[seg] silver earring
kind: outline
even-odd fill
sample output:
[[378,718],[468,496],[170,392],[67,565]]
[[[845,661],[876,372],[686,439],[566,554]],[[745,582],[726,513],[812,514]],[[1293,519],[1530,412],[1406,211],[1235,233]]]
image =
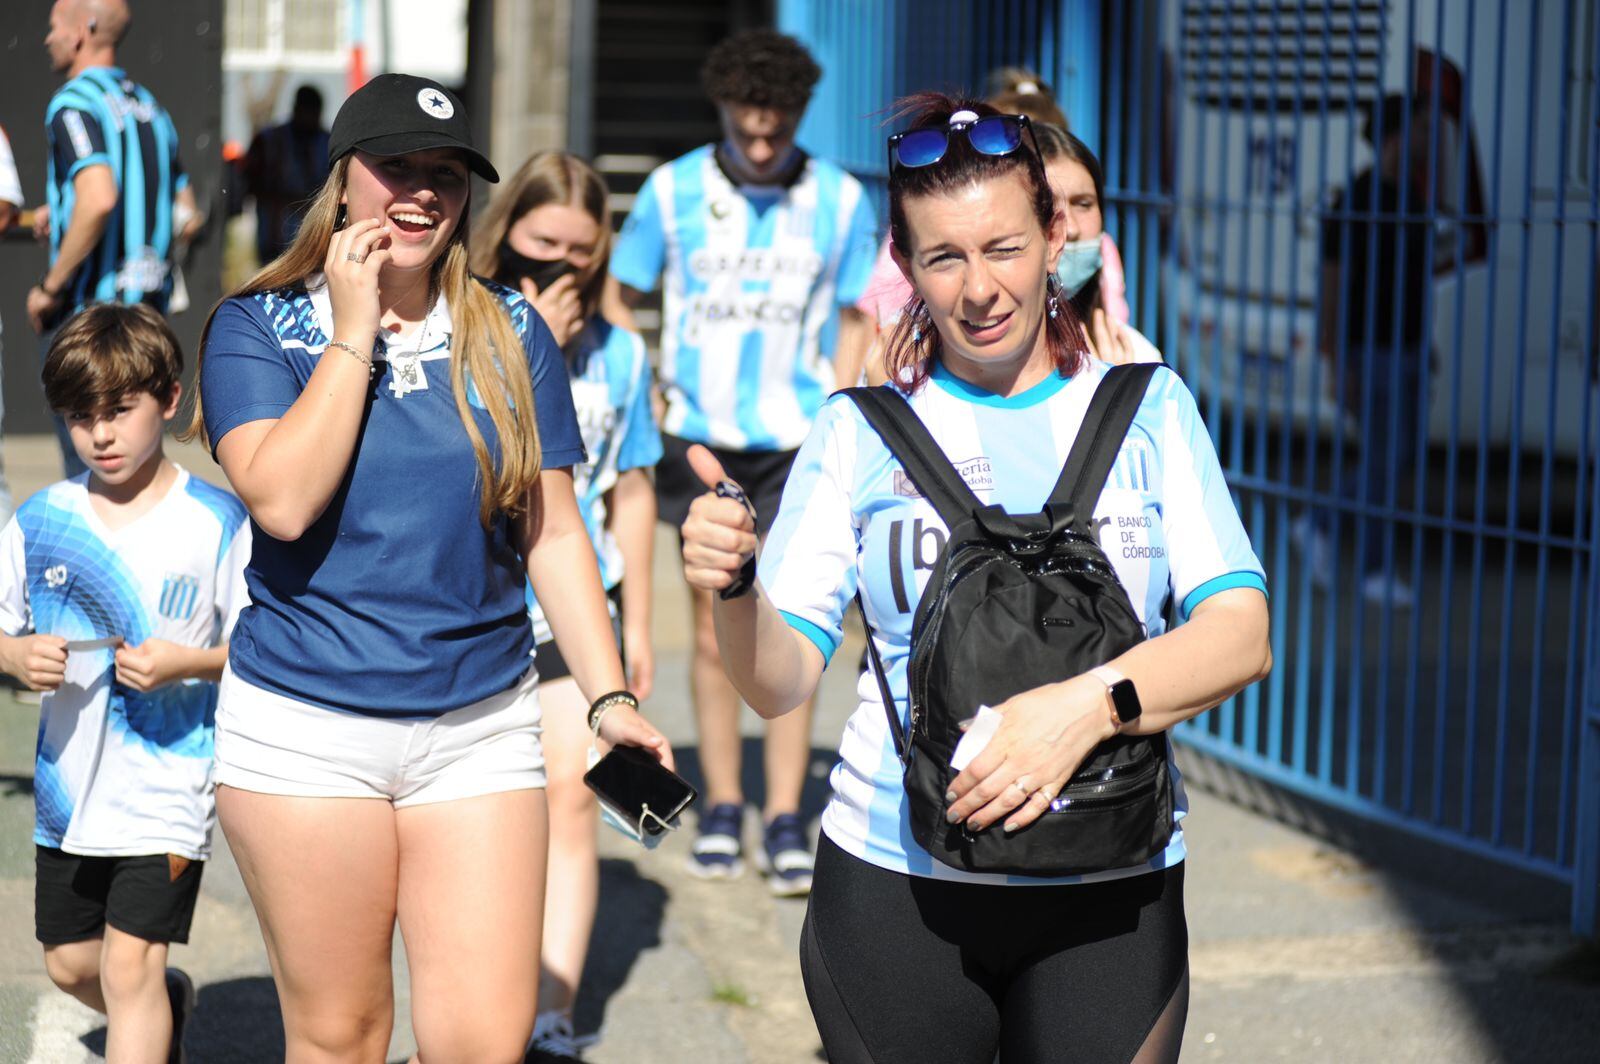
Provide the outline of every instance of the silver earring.
[[1057,319],[1059,312],[1059,300],[1053,293],[1048,300],[1048,311],[1050,319]]

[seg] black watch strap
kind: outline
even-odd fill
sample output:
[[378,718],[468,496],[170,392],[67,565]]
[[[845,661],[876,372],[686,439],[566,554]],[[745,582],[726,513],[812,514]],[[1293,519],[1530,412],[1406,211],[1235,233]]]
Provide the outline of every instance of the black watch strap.
[[[742,565],[733,583],[718,592],[720,599],[728,600],[746,595],[754,586],[756,578],[756,555],[753,551]],[[757,512],[749,498],[739,486],[731,481],[723,480],[716,485],[714,492],[719,497],[730,498],[742,504],[750,515],[753,523],[758,523]]]

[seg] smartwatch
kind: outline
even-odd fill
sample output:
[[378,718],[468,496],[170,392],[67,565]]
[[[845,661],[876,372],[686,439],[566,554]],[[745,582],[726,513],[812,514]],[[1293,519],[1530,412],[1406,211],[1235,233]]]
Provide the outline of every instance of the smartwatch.
[[1118,732],[1125,725],[1139,718],[1142,713],[1142,706],[1133,682],[1107,664],[1089,671],[1091,675],[1106,685],[1111,708],[1112,721]]

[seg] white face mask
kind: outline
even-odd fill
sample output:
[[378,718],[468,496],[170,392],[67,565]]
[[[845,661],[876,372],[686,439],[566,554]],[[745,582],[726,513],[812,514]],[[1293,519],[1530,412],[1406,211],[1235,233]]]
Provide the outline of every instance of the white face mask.
[[1057,262],[1055,274],[1063,296],[1070,299],[1077,294],[1102,266],[1101,237],[1095,237],[1067,243],[1063,248]]

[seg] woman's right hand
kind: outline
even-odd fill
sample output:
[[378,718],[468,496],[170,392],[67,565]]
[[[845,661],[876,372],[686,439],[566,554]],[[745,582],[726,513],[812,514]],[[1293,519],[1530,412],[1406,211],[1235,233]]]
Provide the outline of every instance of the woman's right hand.
[[362,219],[333,234],[324,265],[333,317],[333,338],[370,349],[380,327],[381,317],[378,282],[381,268],[391,257],[386,242],[390,234],[390,228],[377,219]]
[[682,529],[683,555],[686,581],[693,587],[707,591],[720,591],[733,583],[747,558],[755,552],[758,543],[754,520],[746,507],[734,499],[716,495],[714,488],[728,479],[720,463],[709,449],[697,444],[690,447],[687,457],[694,472],[710,490],[694,500]]
[[565,274],[541,291],[525,276],[520,284],[524,297],[533,305],[552,332],[558,346],[564,347],[580,327],[581,302],[574,274]]

